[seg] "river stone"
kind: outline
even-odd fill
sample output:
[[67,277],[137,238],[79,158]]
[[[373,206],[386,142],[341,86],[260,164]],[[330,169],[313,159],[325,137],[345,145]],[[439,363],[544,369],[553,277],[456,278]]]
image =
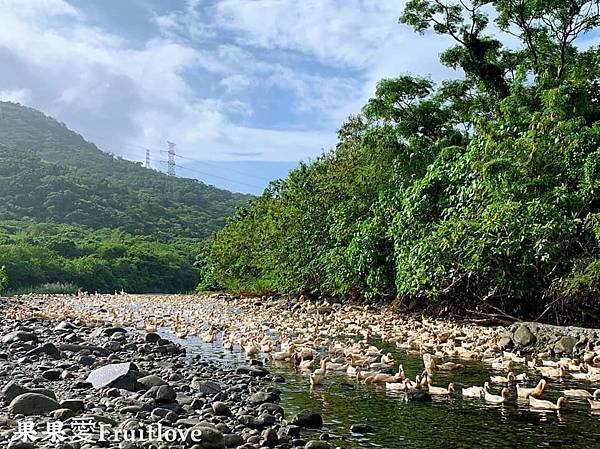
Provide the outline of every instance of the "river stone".
[[52,411],[50,415],[51,417],[60,421],[65,421],[76,416],[76,414],[73,410],[66,408],[62,408]]
[[260,404],[270,402],[270,403],[275,402],[275,396],[272,394],[268,392],[263,391],[259,391],[249,396],[248,401],[254,404]]
[[34,449],[35,447],[33,443],[23,441],[19,439],[11,441],[8,445],[6,449]]
[[231,433],[231,434],[223,434],[225,446],[228,448],[234,448],[240,446],[244,444],[244,441],[241,435]]
[[263,427],[264,427],[263,422],[264,421],[252,415],[247,414],[243,414],[237,418],[238,422],[244,426],[247,427],[254,429],[259,429]]
[[535,343],[536,339],[535,335],[531,331],[527,325],[523,324],[518,327],[513,336],[513,341],[519,346],[525,347]]
[[308,428],[320,428],[323,424],[323,420],[321,415],[317,413],[313,412],[309,410],[303,410],[293,417],[290,423],[301,427]]
[[271,414],[274,415],[280,414],[283,418],[285,415],[284,408],[277,404],[273,403],[264,403],[260,405],[258,409],[259,413],[266,411]]
[[71,331],[77,329],[77,326],[76,326],[72,323],[68,321],[63,321],[54,327],[54,332],[59,331],[57,332],[64,331]]
[[274,429],[270,428],[266,428],[262,433],[261,436],[263,440],[269,447],[273,447],[274,446],[278,443],[279,439],[277,433]]
[[[223,433],[205,424],[201,424],[192,428],[192,429],[198,429],[201,431],[201,435],[200,444],[203,449],[225,449],[225,441]],[[187,443],[197,443],[191,439],[191,430],[188,434]]]
[[45,415],[50,412],[61,408],[59,403],[53,399],[38,393],[25,393],[13,399],[9,406],[9,411],[13,414],[21,414],[26,416],[39,415]]
[[128,390],[129,391],[136,391],[140,385],[137,382],[137,376],[139,371],[135,364],[130,362],[122,363],[106,365],[92,371],[85,381],[91,383],[94,388],[110,387]]
[[46,343],[33,349],[27,352],[27,356],[36,355],[47,355],[55,359],[59,359],[61,356],[61,354],[57,347],[52,343]]
[[373,432],[373,427],[366,423],[356,423],[358,424],[354,424],[350,427],[350,431],[354,433],[360,434],[371,433]]
[[3,398],[5,402],[9,403],[15,398],[20,395],[24,394],[30,391],[29,389],[21,385],[14,381],[12,381],[7,384],[3,388],[1,393]]
[[49,369],[51,370],[47,370],[42,373],[42,377],[48,380],[52,381],[56,381],[61,377],[62,371],[63,370],[57,369]]
[[236,373],[239,374],[247,374],[254,377],[263,377],[268,375],[269,371],[263,367],[259,366],[241,366],[236,369]]
[[307,449],[328,449],[331,447],[330,446],[327,442],[319,440],[310,440],[305,444],[304,448]]
[[162,385],[155,388],[157,388],[155,395],[156,402],[171,402],[175,399],[177,395],[175,391],[172,386],[166,385]]
[[190,386],[201,393],[208,395],[213,395],[221,391],[221,387],[218,383],[210,381],[201,381],[193,379]]
[[150,388],[156,386],[160,386],[167,385],[167,382],[161,378],[155,375],[150,375],[137,379],[139,383],[143,385],[147,388]]
[[161,338],[159,334],[152,332],[148,333],[147,333],[145,337],[145,342],[148,343],[157,343]]
[[41,388],[37,389],[30,389],[19,384],[15,381],[11,381],[3,388],[1,393],[3,398],[6,403],[10,403],[16,397],[26,393],[36,393],[44,395],[49,397],[55,400],[56,398],[55,394],[51,391],[46,389]]
[[83,366],[92,366],[95,362],[96,361],[95,357],[88,355],[84,355],[79,358],[79,363]]
[[574,337],[570,336],[562,336],[555,345],[554,348],[556,352],[569,354],[573,352],[573,349],[577,341]]
[[215,415],[222,416],[231,416],[232,413],[230,407],[225,403],[223,402],[217,401],[212,403],[212,408]]
[[62,401],[61,404],[60,404],[62,408],[66,408],[72,410],[77,413],[82,413],[85,409],[85,405],[84,401],[77,399],[69,399]]
[[38,342],[38,337],[34,333],[25,331],[13,331],[3,337],[2,342],[5,343],[10,343],[18,341],[27,342]]

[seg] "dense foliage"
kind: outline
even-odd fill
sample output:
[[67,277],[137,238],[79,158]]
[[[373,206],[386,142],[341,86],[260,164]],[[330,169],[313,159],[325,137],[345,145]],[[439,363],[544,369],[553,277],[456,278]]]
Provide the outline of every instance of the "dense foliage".
[[[111,292],[123,290],[131,293],[166,292],[183,292],[192,291],[198,281],[197,271],[193,266],[197,249],[197,242],[182,238],[169,243],[161,243],[149,238],[135,236],[114,230],[93,230],[82,227],[59,224],[41,224],[30,221],[13,222],[0,222],[0,266],[5,266],[5,273],[8,277],[7,290],[14,292],[23,292],[31,288],[38,291],[66,290],[77,288],[91,292]],[[2,273],[0,269],[0,291],[2,286]]]
[[65,126],[35,110],[12,103],[0,102],[0,220],[31,219],[35,221],[84,225],[96,229],[104,228],[119,229],[133,234],[154,236],[164,241],[173,237],[205,238],[225,225],[225,217],[232,214],[237,206],[245,204],[249,196],[221,190],[192,179],[176,178],[168,179],[165,174],[144,168],[139,164],[112,156],[101,151]]
[[[449,35],[457,44],[442,54],[441,62],[462,71],[465,77],[435,86],[429,79],[407,76],[382,80],[359,116],[350,118],[340,129],[337,147],[309,165],[303,165],[285,180],[275,182],[246,209],[240,209],[225,228],[214,236],[201,254],[201,288],[218,286],[240,290],[294,292],[314,294],[398,297],[398,301],[463,311],[470,309],[560,319],[569,311],[584,319],[594,316],[600,280],[600,55],[597,47],[577,48],[577,39],[598,27],[600,22],[599,1],[561,1],[507,0],[455,4],[433,0],[410,0],[400,20],[418,31]],[[497,37],[487,34],[490,7],[495,8],[496,27],[513,36],[510,50]],[[514,49],[515,37],[523,45]]]
[[5,290],[8,284],[8,278],[6,273],[6,269],[4,266],[0,266],[0,294],[2,294]]

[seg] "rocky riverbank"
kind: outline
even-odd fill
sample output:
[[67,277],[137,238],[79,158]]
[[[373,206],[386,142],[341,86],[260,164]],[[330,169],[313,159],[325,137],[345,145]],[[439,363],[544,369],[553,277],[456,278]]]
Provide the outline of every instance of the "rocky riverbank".
[[600,330],[571,326],[556,326],[532,322],[520,322],[507,327],[499,343],[502,349],[517,349],[528,352],[547,352],[561,356],[568,356],[583,357],[587,354],[592,353],[600,344]]
[[[509,385],[514,389],[517,375],[522,388],[533,387],[545,377],[551,394],[559,394],[566,378],[575,389],[561,393],[593,394],[586,390],[600,382],[600,343],[597,330],[546,326],[533,323],[518,323],[510,327],[484,327],[472,324],[399,315],[384,307],[323,301],[317,303],[301,298],[243,298],[226,295],[198,296],[143,296],[123,295],[33,295],[15,298],[3,306],[0,328],[0,380],[2,384],[0,416],[0,444],[9,448],[56,447],[82,449],[99,447],[144,448],[191,447],[201,449],[274,447],[278,448],[304,447],[310,449],[345,446],[343,435],[371,432],[368,423],[350,422],[332,436],[322,432],[323,418],[309,409],[288,417],[279,402],[283,376],[270,373],[256,358],[287,366],[289,379],[294,368],[302,377],[298,389],[326,388],[325,379],[337,378],[344,386],[375,384],[392,393],[411,388],[451,397],[449,382],[469,388],[471,371],[490,370],[492,384]],[[201,344],[239,355],[247,364],[232,366],[206,354],[193,355],[185,350]],[[401,352],[423,361],[404,372]],[[517,350],[539,353],[529,358],[523,357]],[[395,355],[380,348],[395,346]],[[558,360],[553,355],[568,357]]]
[[12,449],[26,449],[36,447],[53,447],[80,449],[100,447],[142,448],[164,448],[191,447],[199,449],[278,447],[304,446],[313,449],[329,446],[319,439],[319,434],[305,429],[321,427],[323,421],[319,415],[306,411],[289,418],[279,403],[278,383],[285,380],[280,376],[272,375],[258,362],[233,369],[199,357],[187,357],[185,349],[153,332],[137,332],[114,326],[88,326],[76,320],[60,322],[31,318],[23,320],[3,319],[0,328],[0,380],[2,384],[0,416],[0,446]]

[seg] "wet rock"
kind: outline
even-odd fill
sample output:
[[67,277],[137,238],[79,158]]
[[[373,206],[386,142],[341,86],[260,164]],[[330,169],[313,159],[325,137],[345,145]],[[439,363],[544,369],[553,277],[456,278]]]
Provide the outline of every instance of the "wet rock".
[[301,428],[300,426],[294,425],[289,425],[283,430],[283,434],[290,437],[294,438],[300,436]]
[[146,334],[144,339],[146,343],[148,343],[153,344],[158,342],[161,338],[159,334],[152,332]]
[[327,442],[319,440],[310,440],[305,444],[304,448],[307,449],[328,449],[331,447],[330,446]]
[[88,355],[84,355],[79,358],[79,363],[83,366],[92,366],[96,361],[96,359],[92,356]]
[[25,393],[13,399],[9,406],[9,412],[13,414],[21,414],[26,416],[39,415],[45,415],[52,411],[59,409],[60,405],[57,401],[47,396],[37,393]]
[[256,366],[241,366],[243,367],[238,367],[236,370],[236,374],[246,374],[255,377],[263,377],[268,375],[270,373],[264,367]]
[[190,386],[197,391],[206,395],[213,395],[221,391],[222,387],[218,383],[211,381],[201,381],[197,379],[194,379]]
[[164,408],[160,407],[153,410],[152,411],[152,416],[158,417],[159,418],[164,419],[172,423],[176,423],[179,418],[177,414],[171,410]]
[[66,408],[62,408],[55,410],[50,413],[50,416],[60,421],[65,421],[76,416],[76,414],[73,410]]
[[54,331],[57,332],[61,332],[61,331],[65,332],[69,332],[74,330],[78,327],[72,323],[68,321],[63,321],[54,327]]
[[574,337],[570,336],[562,336],[554,346],[554,350],[559,353],[570,354],[572,353],[574,348],[577,343],[577,341]]
[[6,344],[19,341],[22,342],[33,342],[38,343],[38,338],[33,332],[23,331],[17,330],[5,335],[2,339],[2,342]]
[[278,444],[279,440],[277,433],[274,429],[270,428],[268,428],[263,431],[261,435],[262,440],[264,441],[267,446],[272,447]]
[[138,379],[138,382],[146,387],[146,388],[150,388],[156,386],[160,386],[167,385],[167,382],[165,381],[161,378],[157,376],[153,375],[149,375]]
[[223,435],[224,441],[225,446],[228,448],[234,448],[240,446],[244,444],[244,441],[241,435],[230,433],[232,434],[225,434]]
[[[210,427],[206,425],[200,425],[192,428],[192,429],[198,429],[200,432],[200,442],[202,449],[225,449],[225,442],[224,435],[214,427]],[[196,442],[191,439],[191,431],[188,435],[188,443]]]
[[305,428],[320,428],[323,424],[323,420],[321,415],[317,413],[313,412],[309,410],[303,410],[293,417],[290,423],[297,426]]
[[515,332],[513,336],[513,340],[515,344],[522,347],[526,347],[535,343],[536,339],[535,335],[531,331],[529,327],[525,324],[521,324]]
[[372,433],[373,431],[373,427],[366,423],[356,423],[358,424],[353,424],[350,428],[351,433],[363,434],[368,433]]
[[51,370],[47,370],[42,373],[42,377],[50,381],[57,381],[61,376],[62,370],[58,369],[49,369]]
[[27,356],[38,355],[46,355],[55,359],[59,359],[61,356],[61,354],[57,347],[52,343],[49,342],[42,345],[27,352]]
[[92,384],[93,388],[101,388],[109,386],[111,387],[123,389],[131,391],[135,391],[139,389],[139,385],[137,381],[138,370],[135,364],[129,362],[124,363],[110,364],[99,368],[91,372],[86,381]]
[[177,395],[175,391],[172,386],[166,385],[163,385],[156,387],[153,387],[156,388],[155,398],[157,402],[170,402],[174,401]]
[[2,397],[5,402],[10,403],[16,397],[26,393],[36,393],[48,396],[52,399],[56,399],[55,395],[52,391],[45,389],[40,388],[38,389],[30,389],[23,386],[19,384],[15,381],[11,381],[3,388],[2,393]]
[[258,409],[259,413],[265,412],[265,411],[273,415],[277,415],[278,414],[282,416],[280,417],[284,417],[285,413],[283,407],[277,404],[273,403],[264,403],[260,405]]
[[277,396],[271,393],[264,391],[259,391],[249,396],[248,401],[253,404],[257,404],[270,403],[276,402],[279,398]]
[[231,416],[232,413],[230,407],[226,404],[224,402],[216,401],[217,402],[213,402],[212,407],[214,414],[220,416]]
[[12,441],[8,444],[7,449],[33,449],[36,447],[33,443],[20,440],[16,440]]
[[252,415],[246,414],[245,414],[238,417],[238,422],[244,426],[253,429],[260,429],[264,427],[264,421]]
[[60,404],[62,408],[67,408],[74,411],[74,412],[79,413],[83,412],[85,409],[85,405],[84,401],[77,399],[69,399],[62,401]]

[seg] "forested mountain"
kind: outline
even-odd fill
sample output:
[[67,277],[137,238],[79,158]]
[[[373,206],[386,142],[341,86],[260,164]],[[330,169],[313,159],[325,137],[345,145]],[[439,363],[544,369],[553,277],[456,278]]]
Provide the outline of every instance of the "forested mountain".
[[[212,239],[202,257],[202,287],[214,286],[257,291],[303,292],[307,294],[396,298],[398,304],[429,306],[447,313],[468,311],[489,317],[521,316],[548,320],[597,322],[600,284],[600,49],[575,46],[579,37],[598,31],[600,16],[597,1],[535,1],[450,2],[410,0],[399,20],[417,31],[442,34],[456,43],[441,55],[441,63],[463,72],[464,78],[435,85],[430,79],[408,75],[382,80],[361,113],[341,126],[337,148],[309,165],[303,165],[285,180],[274,184]],[[496,31],[492,33],[489,20],[495,20]]]
[[[85,225],[95,229],[106,228],[123,230],[132,234],[151,235],[163,240],[174,237],[205,238],[225,224],[225,218],[234,212],[236,207],[245,203],[251,197],[215,188],[194,180],[179,178],[170,180],[165,174],[143,168],[140,164],[115,157],[102,151],[62,124],[36,110],[12,103],[0,102],[0,220],[31,219],[38,221]],[[169,180],[174,183],[172,192],[167,188]]]
[[36,110],[12,103],[0,102],[0,290],[19,291],[30,289],[38,290],[46,284],[90,291],[109,292],[122,289],[129,292],[179,292],[192,290],[199,280],[194,264],[201,241],[225,224],[226,219],[237,207],[246,203],[250,197],[215,188],[191,179],[169,178],[164,174],[103,152],[64,125]]

